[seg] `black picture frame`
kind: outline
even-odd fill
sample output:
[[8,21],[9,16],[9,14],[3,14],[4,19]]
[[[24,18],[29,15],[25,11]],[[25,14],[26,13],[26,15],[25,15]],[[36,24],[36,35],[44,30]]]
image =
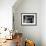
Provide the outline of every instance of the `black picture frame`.
[[21,25],[30,26],[36,26],[37,24],[37,13],[21,13]]

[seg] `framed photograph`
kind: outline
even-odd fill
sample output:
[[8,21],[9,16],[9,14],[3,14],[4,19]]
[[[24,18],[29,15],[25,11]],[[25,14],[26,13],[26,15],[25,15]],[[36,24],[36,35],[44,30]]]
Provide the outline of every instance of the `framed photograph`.
[[31,26],[36,25],[37,25],[37,13],[21,13],[21,24],[24,25],[33,25]]

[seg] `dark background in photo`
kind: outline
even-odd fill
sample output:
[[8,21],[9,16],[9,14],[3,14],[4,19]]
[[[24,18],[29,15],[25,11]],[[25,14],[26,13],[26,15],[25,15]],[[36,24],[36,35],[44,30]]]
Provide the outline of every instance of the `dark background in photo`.
[[26,23],[34,23],[34,16],[32,15],[24,15],[23,18],[23,22]]

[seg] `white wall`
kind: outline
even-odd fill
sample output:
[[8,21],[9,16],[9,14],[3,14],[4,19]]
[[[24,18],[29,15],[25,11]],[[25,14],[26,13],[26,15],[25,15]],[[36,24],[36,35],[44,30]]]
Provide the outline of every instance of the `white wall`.
[[0,0],[0,27],[6,27],[10,29],[12,28],[12,7],[16,1],[17,0]]
[[46,0],[42,0],[41,3],[41,37],[42,39],[41,38],[42,42],[42,46],[46,46]]
[[[14,23],[15,25],[15,29],[19,30],[17,31],[19,32],[23,32],[23,37],[26,38],[31,39],[35,41],[36,46],[46,46],[46,7],[45,3],[46,5],[46,0],[17,0],[19,1],[15,3],[13,7],[14,21],[15,19]],[[37,13],[37,26],[21,26],[21,13]]]
[[[35,44],[36,44],[36,46],[41,46],[41,28],[40,28],[41,26],[40,26],[40,19],[41,19],[41,16],[40,16],[40,10],[41,10],[41,1],[40,0],[18,0],[18,2],[15,3],[15,5],[13,6],[14,19],[15,19],[14,25],[15,24],[15,29],[17,29],[19,32],[23,32],[23,36],[25,39],[27,38],[28,39],[34,40]],[[37,13],[37,26],[21,26],[21,13]],[[20,2],[18,3],[18,2]],[[22,2],[21,2],[22,1]]]

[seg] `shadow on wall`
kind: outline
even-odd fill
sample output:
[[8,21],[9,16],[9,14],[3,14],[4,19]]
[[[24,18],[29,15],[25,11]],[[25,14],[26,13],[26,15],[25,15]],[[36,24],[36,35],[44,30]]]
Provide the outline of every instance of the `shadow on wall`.
[[[19,12],[18,9],[21,9],[19,7],[21,6],[24,1],[25,0],[17,0],[15,4],[13,5],[12,10],[14,18],[13,16],[14,20],[13,25],[13,27],[14,30],[18,30],[19,33],[22,29],[20,25],[21,25],[21,21],[18,21],[22,19],[21,18],[20,16],[20,19],[18,20],[19,16],[18,15]],[[15,17],[16,17],[16,18],[15,19]],[[15,21],[16,21],[16,22],[15,23]],[[16,25],[16,26],[15,27],[15,25]]]
[[19,8],[23,2],[25,0],[17,0],[16,3],[11,7],[14,8],[13,11],[15,9],[16,11],[16,8]]

